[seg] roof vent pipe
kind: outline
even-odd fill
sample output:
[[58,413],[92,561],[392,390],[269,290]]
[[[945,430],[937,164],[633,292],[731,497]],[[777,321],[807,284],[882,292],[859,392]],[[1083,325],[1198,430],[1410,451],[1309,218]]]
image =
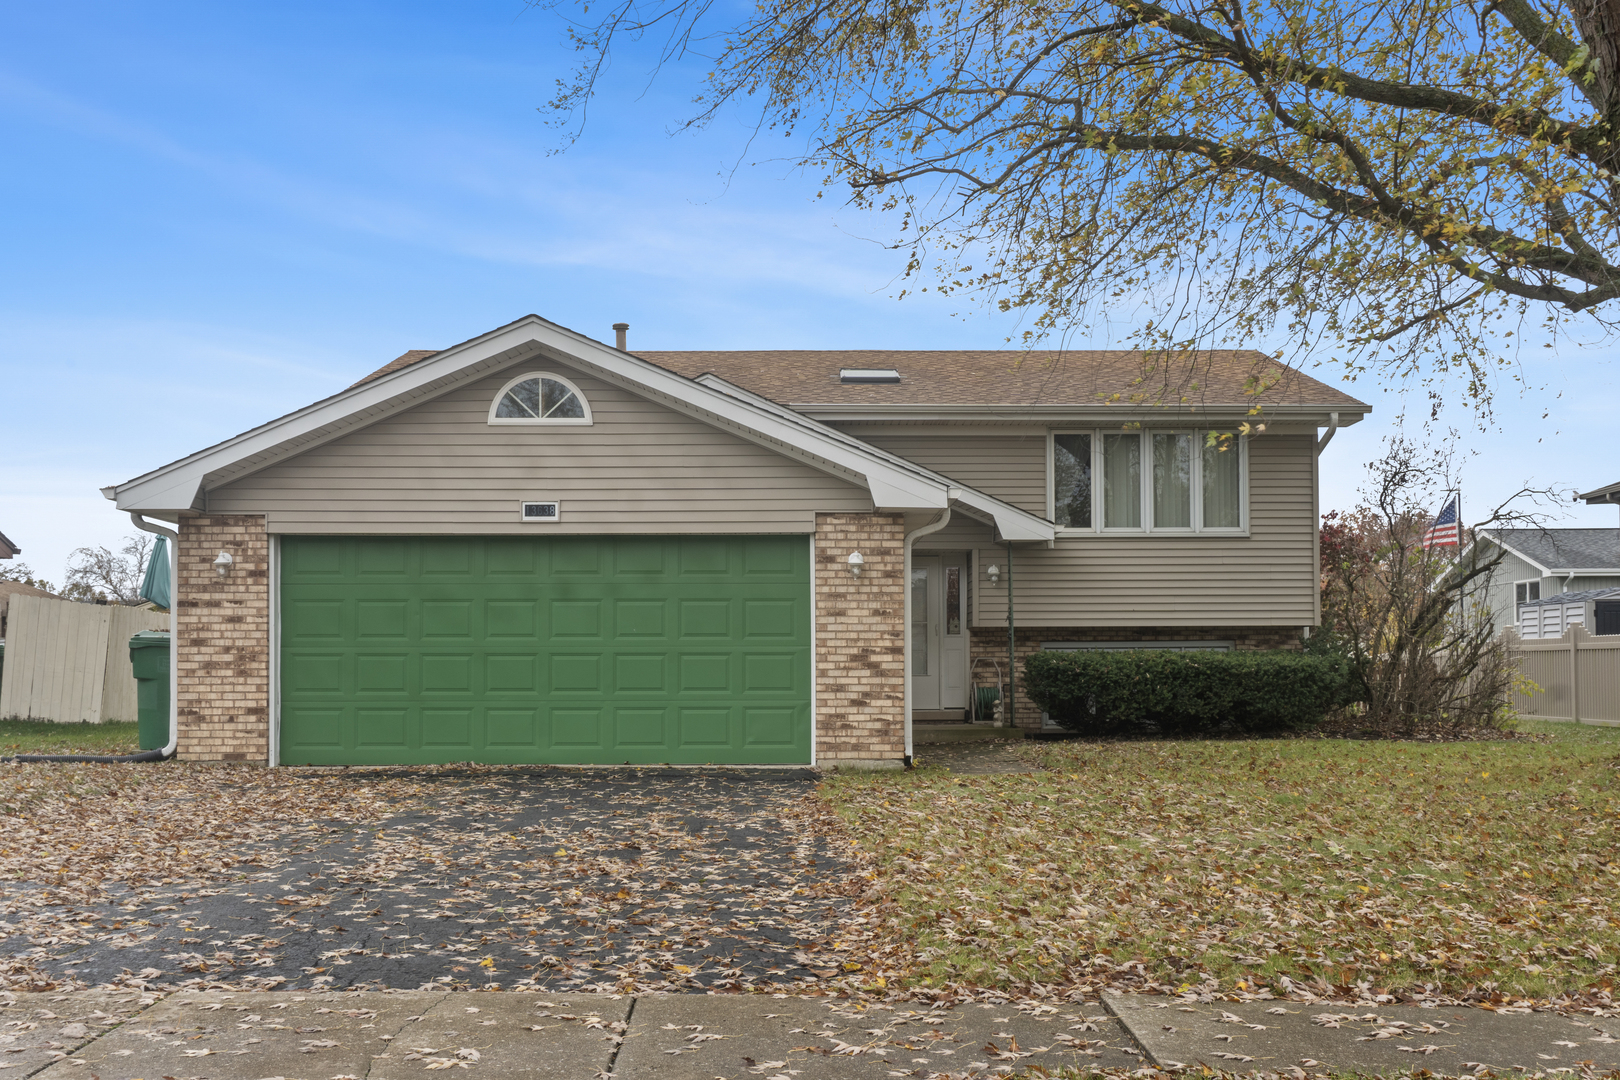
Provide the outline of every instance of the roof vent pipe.
[[613,327],[616,337],[616,348],[621,351],[627,351],[627,332],[629,328],[629,324],[624,322],[613,323]]

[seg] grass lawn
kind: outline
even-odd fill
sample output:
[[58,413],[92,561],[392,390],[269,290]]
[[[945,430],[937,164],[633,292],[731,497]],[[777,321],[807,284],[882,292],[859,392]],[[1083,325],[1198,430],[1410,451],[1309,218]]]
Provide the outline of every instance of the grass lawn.
[[1019,986],[1035,983],[1182,988],[1215,978],[1224,989],[1287,989],[1289,979],[1317,990],[1364,985],[1396,993],[1493,994],[1542,998],[1613,985],[1620,936],[1620,729],[1523,723],[1539,739],[1445,744],[1302,739],[1028,743],[1018,749],[1032,764],[1033,775],[959,775],[925,765],[912,773],[831,776],[820,791],[870,857],[873,877],[865,923],[851,929],[875,961],[909,985]]
[[80,723],[61,723],[15,720],[0,720],[0,756],[15,754],[117,754],[133,753],[138,750],[138,735],[136,722]]

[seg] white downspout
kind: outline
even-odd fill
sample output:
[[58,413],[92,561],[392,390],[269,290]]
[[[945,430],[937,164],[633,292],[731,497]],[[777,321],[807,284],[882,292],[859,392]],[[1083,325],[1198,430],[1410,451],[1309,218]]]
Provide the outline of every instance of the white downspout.
[[908,767],[913,759],[912,690],[912,636],[911,587],[913,544],[915,540],[941,530],[950,522],[951,510],[948,505],[937,519],[905,535],[904,541],[903,580],[904,599],[903,608],[904,630],[904,648],[903,652],[904,680],[903,714],[904,720],[904,754]]
[[138,512],[130,512],[130,517],[137,529],[169,538],[170,544],[171,591],[169,611],[170,635],[169,740],[160,752],[166,760],[176,753],[178,739],[178,623],[177,616],[179,597],[178,553],[179,539],[177,531],[146,521]]

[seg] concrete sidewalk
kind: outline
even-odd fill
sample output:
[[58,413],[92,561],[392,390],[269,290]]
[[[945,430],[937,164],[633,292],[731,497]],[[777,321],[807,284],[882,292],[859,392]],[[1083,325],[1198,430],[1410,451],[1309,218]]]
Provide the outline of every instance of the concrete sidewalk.
[[897,1077],[949,1080],[1022,1073],[1026,1068],[1184,1066],[1293,1074],[1426,1068],[1441,1074],[1472,1072],[1479,1064],[1530,1071],[1568,1070],[1586,1061],[1601,1069],[1620,1068],[1619,1021],[1584,1022],[1549,1014],[1503,1015],[1468,1009],[1352,1009],[1274,1002],[1227,1006],[1112,995],[1101,1005],[860,1006],[835,999],[759,995],[645,994],[636,997],[574,994],[406,992],[261,992],[151,993],[87,991],[7,996],[0,1009],[0,1077],[51,1080],[389,1080],[434,1071],[541,1080],[754,1080],[858,1080]]
[[266,1080],[391,1080],[437,1070],[530,1080],[595,1080],[606,1077],[671,1080],[862,1080],[894,1077],[955,1078],[996,1075],[1033,1063],[1052,1068],[1083,1063],[1136,1069],[1146,1062],[1121,1025],[1099,1006],[860,1007],[835,999],[750,995],[652,994],[630,997],[577,994],[406,992],[297,993],[293,992],[136,994],[93,992],[21,995],[0,1010],[0,1065],[6,1080],[37,1076],[45,1080]]
[[1447,1007],[1313,1005],[1290,1001],[1201,1004],[1166,998],[1105,994],[1104,1002],[1156,1065],[1166,1068],[1207,1066],[1232,1071],[1377,1072],[1424,1068],[1444,1076],[1471,1073],[1483,1065],[1494,1071],[1567,1072],[1584,1065],[1601,1072],[1620,1068],[1620,1019],[1575,1019],[1551,1013],[1505,1013],[1473,1008]]

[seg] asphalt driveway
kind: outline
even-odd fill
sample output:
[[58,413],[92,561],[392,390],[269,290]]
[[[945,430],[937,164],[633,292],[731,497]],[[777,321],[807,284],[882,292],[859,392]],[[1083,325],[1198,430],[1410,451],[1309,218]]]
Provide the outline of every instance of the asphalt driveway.
[[[21,964],[61,985],[204,989],[480,988],[611,991],[738,987],[768,983],[809,987],[844,971],[834,935],[856,889],[808,797],[816,779],[806,771],[497,769],[408,771],[352,769],[308,775],[331,792],[375,783],[394,792],[391,810],[364,822],[331,820],[245,841],[230,874],[126,889],[115,877],[57,912],[28,880],[4,883],[8,915],[29,907],[32,917],[0,923],[0,945],[14,968]],[[187,814],[208,816],[208,799],[192,799]]]

